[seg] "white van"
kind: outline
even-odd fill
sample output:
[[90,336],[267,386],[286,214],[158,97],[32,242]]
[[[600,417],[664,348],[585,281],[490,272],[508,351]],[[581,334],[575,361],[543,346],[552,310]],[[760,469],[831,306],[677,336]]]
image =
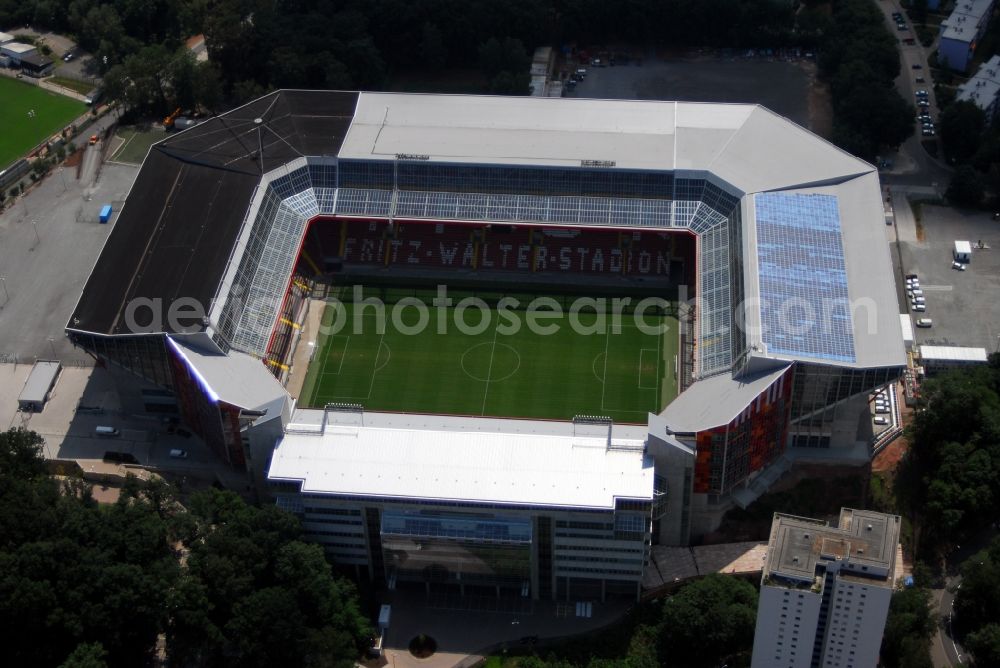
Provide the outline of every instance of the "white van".
[[95,429],[95,436],[100,437],[107,438],[120,436],[120,431],[116,428],[108,426],[97,426]]
[[922,328],[928,328],[932,327],[932,319],[928,318],[921,318],[916,320],[915,325]]

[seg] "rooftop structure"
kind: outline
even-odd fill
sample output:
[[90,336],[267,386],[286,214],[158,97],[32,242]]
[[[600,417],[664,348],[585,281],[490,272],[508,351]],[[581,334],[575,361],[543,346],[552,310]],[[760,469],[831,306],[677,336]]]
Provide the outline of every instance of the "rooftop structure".
[[986,348],[928,345],[919,345],[920,358],[923,362],[948,361],[976,363],[985,363],[989,360]]
[[862,668],[876,665],[890,600],[898,574],[896,570],[900,517],[876,512],[846,509],[841,511],[838,525],[831,526],[822,521],[779,514],[774,517],[763,571],[752,660],[752,668],[808,668],[815,665],[830,668]]
[[15,42],[9,42],[2,45],[2,51],[7,55],[19,58],[36,50],[34,45]]
[[337,495],[383,497],[494,504],[614,510],[617,499],[651,499],[653,494],[653,466],[644,453],[645,427],[541,421],[398,414],[300,410],[295,413],[286,434],[274,452],[269,473],[270,479],[302,481],[301,492]]
[[958,88],[956,100],[961,101],[971,101],[986,113],[988,121],[992,121],[996,114],[997,108],[997,98],[1000,93],[1000,55],[995,55],[982,64],[974,75]]
[[951,14],[940,25],[940,38],[938,52],[938,59],[941,64],[957,71],[964,72],[973,58],[975,50],[987,28],[995,0],[958,0]]
[[767,562],[763,574],[764,581],[774,586],[811,587],[822,580],[826,565],[835,561],[840,563],[841,577],[859,577],[875,586],[892,588],[894,584],[895,552],[899,537],[899,518],[872,511],[843,509],[838,526],[831,526],[823,521],[777,514],[772,524]]
[[57,361],[40,360],[36,361],[19,397],[19,409],[27,411],[40,411],[44,406],[55,384],[61,370],[61,364]]
[[[135,297],[172,301],[183,295],[212,306],[207,328],[219,344],[265,357],[307,220],[328,216],[688,230],[701,235],[699,377],[729,371],[738,357],[812,361],[858,368],[903,364],[891,284],[869,280],[871,270],[889,269],[889,253],[872,222],[883,218],[876,170],[760,106],[655,102],[304,91],[280,91],[153,145],[69,327],[105,335],[125,333],[124,308]],[[786,329],[808,331],[787,336],[774,325],[787,298],[804,299],[809,306]],[[557,192],[584,176],[593,184],[582,190]],[[733,306],[747,302],[746,322],[733,322]],[[556,189],[545,197],[523,193]],[[237,297],[231,291],[236,283],[245,291]]]

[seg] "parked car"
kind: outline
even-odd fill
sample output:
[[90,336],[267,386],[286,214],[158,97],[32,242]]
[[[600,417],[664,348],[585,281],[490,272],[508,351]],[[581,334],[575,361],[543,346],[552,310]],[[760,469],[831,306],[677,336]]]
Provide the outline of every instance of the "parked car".
[[911,307],[914,312],[925,312],[926,310],[926,305],[924,304],[912,304]]
[[921,64],[914,64],[910,67],[914,70],[921,70],[923,69]]
[[889,424],[889,420],[887,418],[880,416],[876,417],[875,417],[873,421],[875,425],[887,425]]
[[932,128],[922,128],[922,136],[926,136],[931,137],[935,136],[935,130]]
[[188,455],[187,451],[182,449],[171,449],[168,455],[172,458],[181,459],[187,459]]
[[915,326],[922,328],[931,328],[933,323],[931,318],[920,318],[915,321]]
[[965,271],[966,269],[966,265],[962,263],[955,261],[953,261],[952,266],[952,268],[961,271]]
[[925,83],[925,80],[923,76],[917,76],[915,79],[915,83]]

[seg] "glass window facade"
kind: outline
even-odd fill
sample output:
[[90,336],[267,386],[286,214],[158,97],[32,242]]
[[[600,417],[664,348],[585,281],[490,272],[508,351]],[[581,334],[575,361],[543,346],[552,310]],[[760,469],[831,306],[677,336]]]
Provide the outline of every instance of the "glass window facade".
[[532,521],[528,518],[439,514],[405,511],[384,511],[382,517],[381,540],[387,577],[400,581],[438,582],[515,587],[520,590],[531,581]]
[[699,287],[695,351],[698,359],[697,376],[704,377],[730,370],[742,343],[734,340],[733,307],[742,296],[741,284],[734,291],[733,278],[742,276],[742,259],[737,257],[740,221],[739,195],[706,174],[677,179],[671,172],[647,172],[630,170],[439,164],[416,161],[372,161],[311,158],[265,176],[261,195],[247,218],[251,229],[229,294],[220,295],[225,304],[218,324],[220,345],[228,345],[262,358],[265,354],[309,217],[317,215],[345,215],[362,217],[495,222],[519,222],[552,225],[690,229],[700,235],[698,271]]

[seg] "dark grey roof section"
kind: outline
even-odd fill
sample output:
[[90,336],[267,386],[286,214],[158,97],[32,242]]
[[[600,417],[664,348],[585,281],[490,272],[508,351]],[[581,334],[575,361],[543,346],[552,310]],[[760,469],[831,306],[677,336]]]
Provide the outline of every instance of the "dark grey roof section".
[[104,334],[130,334],[124,320],[125,309],[133,299],[161,299],[165,308],[182,297],[200,301],[207,314],[261,175],[300,156],[337,155],[352,120],[358,94],[332,91],[278,91],[167,139],[152,146],[70,321],[68,328]]

